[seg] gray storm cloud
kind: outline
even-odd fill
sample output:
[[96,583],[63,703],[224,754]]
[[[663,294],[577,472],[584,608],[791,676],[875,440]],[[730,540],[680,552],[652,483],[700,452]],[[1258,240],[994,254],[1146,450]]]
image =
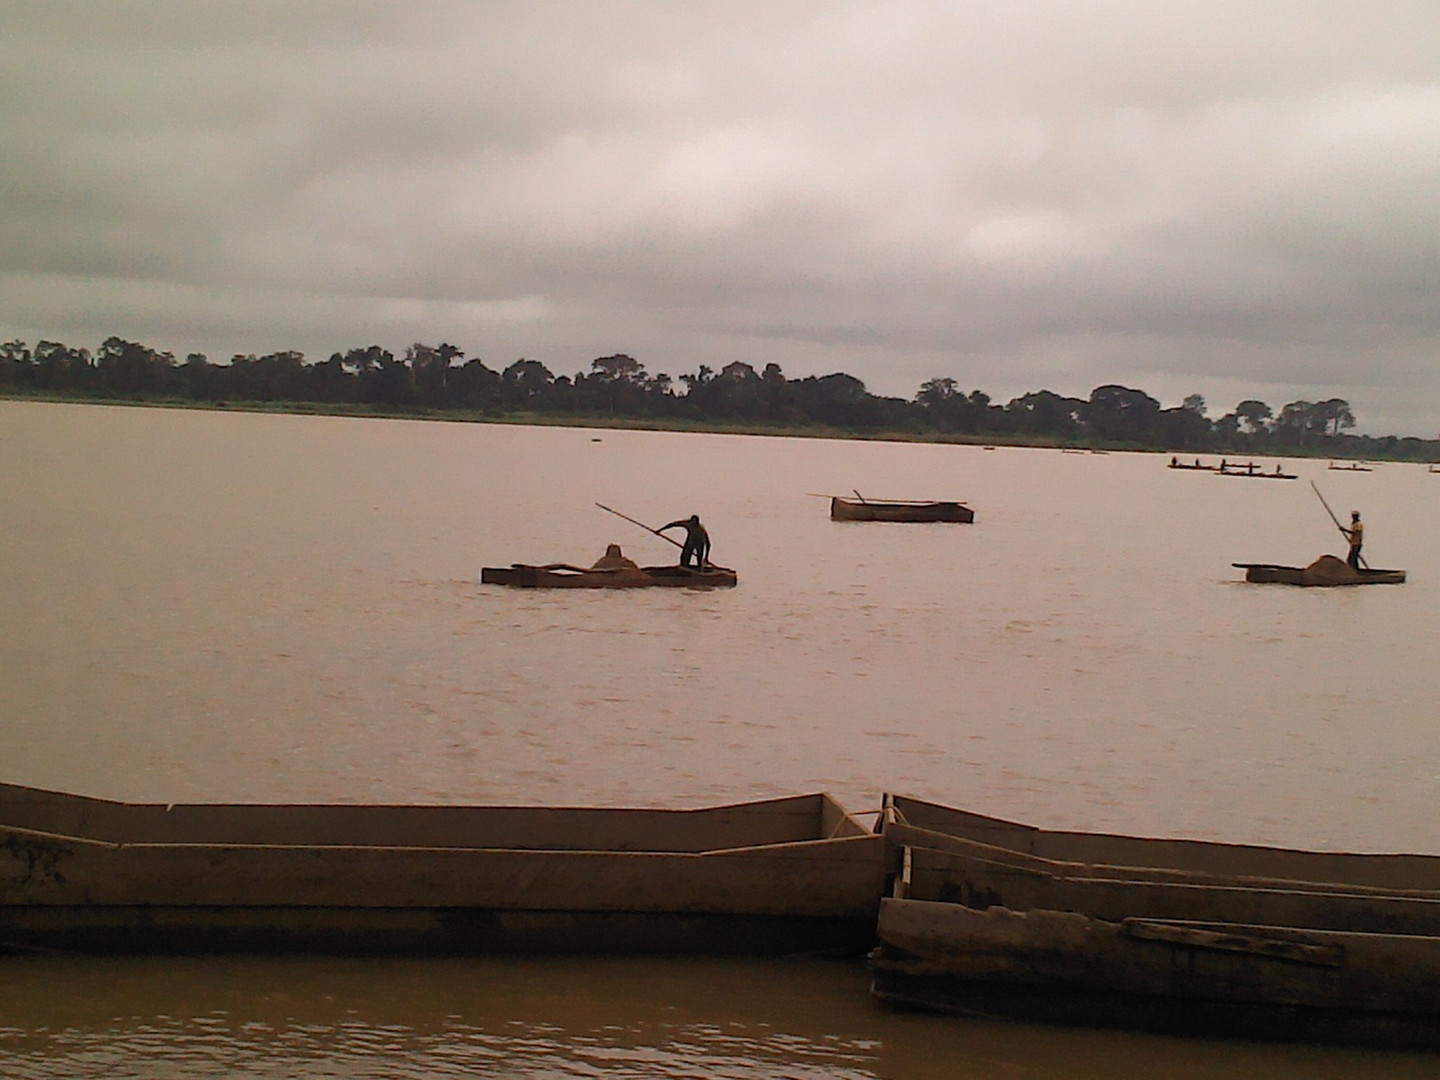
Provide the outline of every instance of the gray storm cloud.
[[316,359],[352,345],[450,341],[496,365],[527,355],[563,374],[619,350],[672,375],[737,359],[781,363],[790,376],[847,370],[876,392],[910,396],[924,379],[944,374],[1002,399],[1042,387],[1082,396],[1100,382],[1128,382],[1170,403],[1197,391],[1222,411],[1248,395],[1272,402],[1345,396],[1366,432],[1435,435],[1440,254],[1440,7],[1426,3],[723,3],[451,3],[69,2],[0,2],[8,55],[0,79],[0,335],[89,346],[114,333],[183,355],[301,349]]

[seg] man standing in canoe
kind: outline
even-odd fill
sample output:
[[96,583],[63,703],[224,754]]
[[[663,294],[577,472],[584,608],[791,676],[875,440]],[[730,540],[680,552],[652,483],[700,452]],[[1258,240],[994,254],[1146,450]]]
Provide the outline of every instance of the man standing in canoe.
[[708,561],[708,554],[711,546],[708,534],[697,515],[692,514],[688,519],[677,520],[661,527],[655,531],[661,533],[672,528],[684,528],[686,532],[686,539],[681,550],[680,566],[688,566],[693,555],[695,569],[703,569]]
[[1363,542],[1364,530],[1359,511],[1352,511],[1350,528],[1341,527],[1341,531],[1345,534],[1349,542],[1349,550],[1347,558],[1347,562],[1351,569],[1358,572],[1360,568],[1360,555]]

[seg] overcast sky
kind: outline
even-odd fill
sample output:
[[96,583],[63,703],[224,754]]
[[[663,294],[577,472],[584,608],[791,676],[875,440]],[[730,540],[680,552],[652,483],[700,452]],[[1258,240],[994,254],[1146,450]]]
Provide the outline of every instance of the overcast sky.
[[450,342],[499,369],[524,356],[566,375],[619,351],[673,377],[737,360],[779,363],[789,378],[847,371],[876,393],[911,397],[925,379],[945,375],[1002,401],[1039,388],[1081,397],[1110,381],[1143,389],[1168,406],[1199,392],[1217,417],[1250,396],[1271,404],[1344,397],[1368,434],[1440,435],[1440,4],[1434,0],[873,2],[618,0],[366,3],[358,0],[0,0],[0,337],[92,347],[113,334],[184,356],[300,350],[314,361],[355,346]]

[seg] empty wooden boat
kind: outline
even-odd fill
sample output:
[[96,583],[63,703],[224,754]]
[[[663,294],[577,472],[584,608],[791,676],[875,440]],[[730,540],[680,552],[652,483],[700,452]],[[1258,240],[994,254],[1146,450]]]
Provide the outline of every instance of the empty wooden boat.
[[916,523],[937,522],[974,523],[974,510],[960,502],[948,501],[892,500],[883,501],[848,499],[841,497],[831,497],[830,516],[833,521],[874,521]]
[[874,995],[890,1004],[947,1012],[1171,1032],[1415,1048],[1440,1048],[1440,856],[1333,853],[1202,841],[1045,830],[897,796],[887,796],[882,821],[893,882],[878,919],[879,945],[871,957]]
[[1323,555],[1306,567],[1294,567],[1269,564],[1237,563],[1231,564],[1246,571],[1245,581],[1253,583],[1275,583],[1309,587],[1350,586],[1373,584],[1397,584],[1406,582],[1406,571],[1363,567],[1357,570],[1350,567],[1347,562],[1334,556]]
[[737,953],[857,952],[869,947],[884,879],[883,837],[855,819],[826,794],[815,794],[691,810],[473,806],[193,804],[175,805],[125,803],[0,784],[0,947],[13,951],[203,951]]
[[484,567],[481,571],[481,583],[523,588],[549,588],[626,589],[656,587],[687,588],[723,588],[736,586],[739,577],[733,569],[709,565],[701,569],[676,565],[641,567],[630,569],[607,569],[585,568],[559,563],[539,566],[516,563],[509,567]]

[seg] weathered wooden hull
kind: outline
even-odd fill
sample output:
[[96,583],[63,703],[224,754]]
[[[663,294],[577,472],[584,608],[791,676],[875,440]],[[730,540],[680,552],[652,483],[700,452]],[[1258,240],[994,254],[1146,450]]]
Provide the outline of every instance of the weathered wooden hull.
[[874,995],[890,1004],[946,1012],[1189,1034],[1430,1049],[1440,1047],[1440,938],[1294,930],[1282,927],[1134,919],[1112,922],[1070,912],[992,908],[982,911],[953,904],[886,898],[879,919],[880,946],[872,957]]
[[483,567],[481,573],[481,583],[524,588],[628,589],[658,587],[683,588],[723,588],[736,586],[738,579],[735,570],[719,567],[708,567],[702,570],[677,565],[640,568],[636,570],[591,570],[569,567],[516,564],[509,567]]
[[1030,825],[895,794],[885,794],[882,826],[891,873],[898,873],[904,847],[954,851],[1055,872],[1058,865],[1096,875],[1110,870],[1132,878],[1139,873],[1160,879],[1183,880],[1203,878],[1293,881],[1391,893],[1440,893],[1440,855],[1330,852],[1179,838],[1155,838],[1093,832],[1042,829]]
[[942,501],[932,502],[885,502],[849,500],[838,497],[831,497],[830,519],[844,521],[873,521],[915,523],[939,522],[974,523],[974,511],[963,503]]
[[0,946],[11,949],[208,951],[214,949],[453,952],[799,952],[864,950],[873,939],[874,919],[884,882],[883,838],[859,824],[827,796],[815,795],[695,810],[488,807],[192,805],[123,804],[0,784]]
[[1401,570],[1362,568],[1358,571],[1347,568],[1343,571],[1317,572],[1313,567],[1294,567],[1269,564],[1243,564],[1235,563],[1235,567],[1245,569],[1247,583],[1275,583],[1306,587],[1335,587],[1377,584],[1398,584],[1406,582],[1406,572]]
[[1249,845],[1044,830],[889,794],[881,820],[892,884],[878,921],[879,946],[871,958],[876,996],[893,1004],[955,1012],[1192,1033],[1422,1047],[1440,1046],[1440,856],[1317,852]]

